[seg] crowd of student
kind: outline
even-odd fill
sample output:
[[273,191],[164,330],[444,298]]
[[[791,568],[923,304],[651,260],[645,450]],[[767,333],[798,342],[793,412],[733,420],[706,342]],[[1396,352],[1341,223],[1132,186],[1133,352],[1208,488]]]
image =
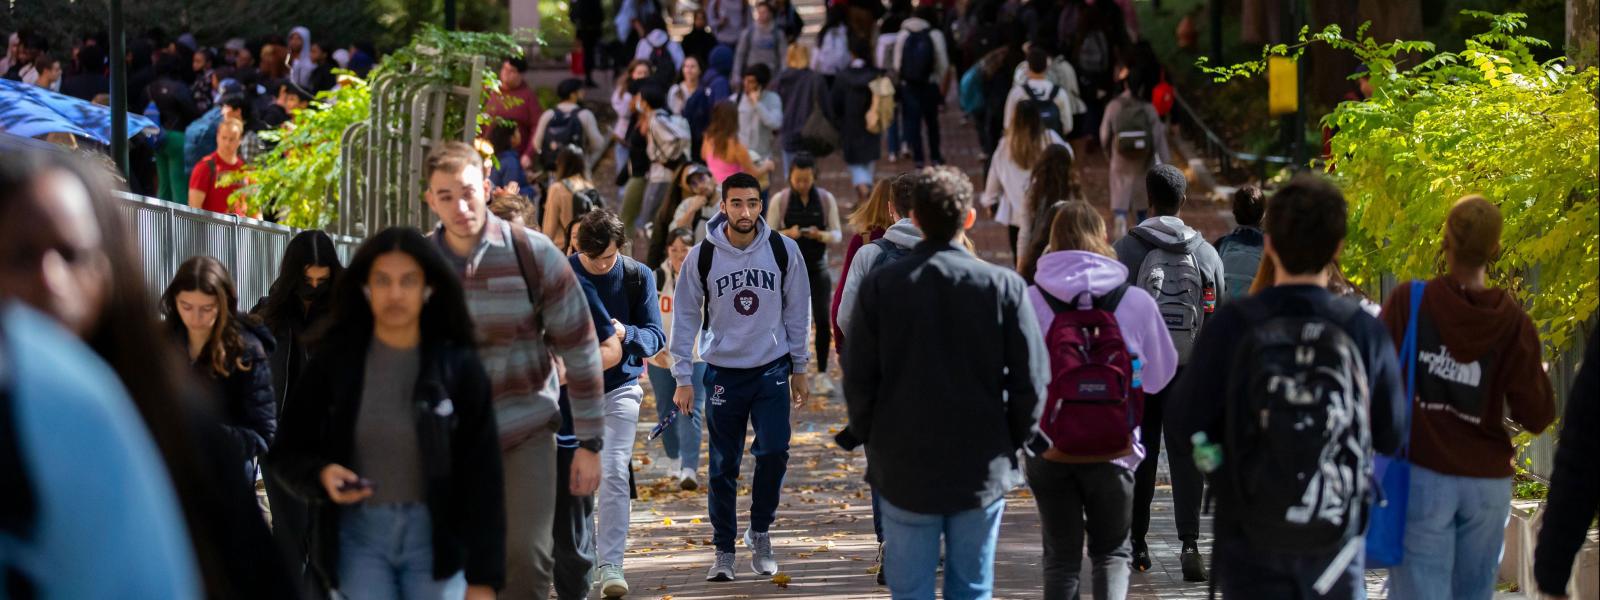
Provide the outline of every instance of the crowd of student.
[[[1271,193],[1244,187],[1232,198],[1237,229],[1212,243],[1180,218],[1189,183],[1166,149],[1157,67],[1116,2],[977,2],[960,16],[947,6],[849,1],[832,6],[815,44],[803,43],[792,4],[714,1],[694,14],[691,33],[673,41],[653,1],[625,1],[616,32],[636,44],[609,99],[619,118],[609,132],[585,102],[583,78],[560,83],[557,105],[542,109],[511,58],[487,110],[502,120],[478,147],[452,142],[433,149],[422,168],[434,230],[391,228],[371,235],[345,264],[324,232],[305,231],[290,241],[268,295],[246,313],[224,266],[208,256],[188,259],[151,307],[133,237],[106,173],[59,155],[0,156],[0,444],[0,480],[5,481],[0,560],[8,579],[50,596],[448,598],[625,596],[633,451],[648,383],[669,476],[686,491],[705,487],[712,544],[707,581],[733,581],[741,542],[757,576],[780,572],[772,531],[784,491],[794,408],[833,391],[827,361],[837,352],[848,416],[836,443],[865,450],[882,582],[896,598],[933,598],[941,569],[945,598],[990,598],[996,585],[993,561],[1008,492],[1025,483],[1038,501],[1045,598],[1125,598],[1132,572],[1152,569],[1149,529],[1158,459],[1166,445],[1184,579],[1214,582],[1225,597],[1363,598],[1365,568],[1387,566],[1392,598],[1487,598],[1492,594],[1510,496],[1513,449],[1505,422],[1537,434],[1556,418],[1536,328],[1510,292],[1490,286],[1487,267],[1500,250],[1501,214],[1486,198],[1463,197],[1448,212],[1437,278],[1399,287],[1375,305],[1339,272],[1348,207],[1332,183],[1304,174]],[[1600,494],[1592,473],[1596,365],[1585,360],[1569,405],[1535,570],[1543,592],[1561,595]],[[953,82],[985,148],[983,187],[941,161],[938,107]],[[216,111],[218,149],[194,171],[231,165],[252,106],[226,94]],[[967,237],[981,207],[1009,229],[1014,265],[981,261]],[[1110,198],[1087,198],[1076,157],[1097,150],[1111,157]],[[854,194],[836,194],[818,185],[819,159],[841,152]],[[1210,559],[1199,551],[1205,488],[1216,502]],[[881,178],[874,164],[905,146],[914,168]],[[597,37],[584,0],[573,10],[587,60]],[[748,515],[738,513],[739,471],[752,432]],[[613,146],[618,197],[600,193],[596,174]],[[269,40],[261,56],[299,56],[310,34],[297,28],[281,54]],[[252,495],[256,473],[264,473],[271,529]],[[843,270],[829,272],[830,246],[846,243]],[[292,96],[297,69],[274,63]],[[1092,581],[1079,582],[1086,548]]]
[[[148,116],[161,127],[156,136],[138,136],[130,148],[129,186],[137,193],[219,213],[247,214],[238,192],[243,182],[231,182],[225,175],[241,169],[246,161],[272,146],[259,133],[292,126],[295,111],[307,107],[316,95],[339,85],[334,69],[348,69],[363,76],[375,65],[376,53],[368,43],[339,44],[313,38],[306,27],[294,27],[285,35],[270,35],[252,41],[232,37],[216,47],[202,45],[192,33],[174,37],[156,28],[128,40],[126,60],[128,111]],[[51,50],[49,38],[29,29],[10,34],[7,52],[0,59],[0,76],[101,105],[111,104],[108,35],[102,32],[82,37],[68,49]]]

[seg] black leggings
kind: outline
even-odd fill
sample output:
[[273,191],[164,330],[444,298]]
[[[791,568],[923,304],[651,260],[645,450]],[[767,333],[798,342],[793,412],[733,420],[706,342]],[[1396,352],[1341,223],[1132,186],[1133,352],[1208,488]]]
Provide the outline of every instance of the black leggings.
[[833,282],[825,261],[819,264],[807,264],[807,274],[810,286],[812,315],[815,332],[815,364],[817,373],[827,373],[832,334],[829,313]]

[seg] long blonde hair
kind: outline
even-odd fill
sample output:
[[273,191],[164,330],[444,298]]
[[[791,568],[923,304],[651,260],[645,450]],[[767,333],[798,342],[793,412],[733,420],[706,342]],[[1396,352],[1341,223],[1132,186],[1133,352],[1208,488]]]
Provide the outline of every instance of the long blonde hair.
[[849,225],[856,231],[865,234],[876,229],[886,229],[894,223],[891,212],[891,205],[893,194],[893,179],[885,179],[879,181],[875,184],[867,201],[856,208],[848,218]]
[[1028,103],[1017,103],[1008,135],[1011,160],[1022,170],[1031,170],[1043,153],[1045,132],[1039,112]]
[[1106,239],[1106,228],[1104,220],[1100,213],[1086,202],[1074,201],[1058,204],[1059,208],[1050,228],[1049,251],[1078,250],[1115,258],[1116,254]]
[[803,44],[795,43],[789,44],[786,56],[786,66],[790,69],[809,69],[811,62],[811,52],[810,47]]

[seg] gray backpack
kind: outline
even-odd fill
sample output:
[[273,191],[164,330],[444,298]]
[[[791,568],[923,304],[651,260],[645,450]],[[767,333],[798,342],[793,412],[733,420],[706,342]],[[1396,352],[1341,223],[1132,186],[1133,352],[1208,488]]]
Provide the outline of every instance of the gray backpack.
[[1155,301],[1179,355],[1179,364],[1186,364],[1205,316],[1206,299],[1204,292],[1205,284],[1196,258],[1192,253],[1172,251],[1157,243],[1144,230],[1136,228],[1131,233],[1149,248],[1137,272],[1135,285],[1149,293]]
[[1219,254],[1223,265],[1224,293],[1223,300],[1231,301],[1248,295],[1261,259],[1263,251],[1263,245],[1253,245],[1231,240],[1224,243],[1220,249]]

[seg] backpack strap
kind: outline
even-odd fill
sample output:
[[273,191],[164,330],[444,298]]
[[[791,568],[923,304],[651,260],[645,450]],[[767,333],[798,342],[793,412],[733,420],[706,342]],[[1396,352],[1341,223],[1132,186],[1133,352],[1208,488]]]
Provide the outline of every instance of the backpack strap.
[[1095,298],[1093,304],[1095,309],[1102,310],[1114,314],[1130,285],[1124,282],[1105,295]]
[[780,290],[780,297],[782,294],[782,289],[786,289],[788,272],[789,253],[782,237],[778,232],[769,229],[768,243],[771,247],[773,255],[779,267],[781,276],[780,283],[782,287]]
[[699,279],[702,286],[703,311],[702,318],[702,331],[708,330],[710,317],[708,280],[712,267],[714,256],[716,252],[715,246],[706,242],[702,242],[699,247],[700,251],[697,260]]
[[643,266],[630,258],[625,256],[619,256],[619,260],[622,262],[624,271],[623,276],[624,288],[630,307],[639,305],[643,301],[646,291],[645,275]]
[[[1406,377],[1405,404],[1406,423],[1411,423],[1412,407],[1415,400],[1415,379],[1417,352],[1417,334],[1420,309],[1425,290],[1425,281],[1411,281],[1410,288],[1409,316],[1400,355]],[[1409,428],[1403,428],[1401,444],[1395,455],[1402,457],[1409,456]]]
[[518,231],[507,224],[503,230],[508,234],[516,256],[520,272],[524,280],[529,302],[536,309],[540,306],[535,291],[542,288],[542,280],[538,265],[534,255],[532,243],[525,230]]

